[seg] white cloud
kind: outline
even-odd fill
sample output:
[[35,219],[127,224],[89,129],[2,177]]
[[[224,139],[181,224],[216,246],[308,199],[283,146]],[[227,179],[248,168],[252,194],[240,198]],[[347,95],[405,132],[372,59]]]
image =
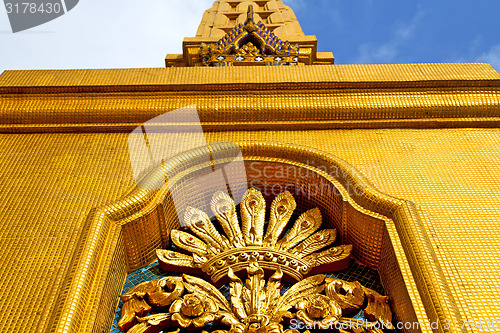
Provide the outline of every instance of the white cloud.
[[391,41],[384,44],[376,46],[372,43],[364,43],[358,47],[359,54],[355,62],[361,64],[380,63],[384,63],[391,62],[396,56],[398,52],[396,42]]
[[396,30],[396,35],[401,41],[409,39],[413,36],[415,31],[417,27],[420,23],[424,15],[424,11],[420,8],[409,23],[401,24],[400,23]]
[[477,60],[477,62],[484,62],[489,63],[498,71],[500,71],[500,44],[493,47],[487,52],[486,52],[480,56]]
[[168,53],[182,53],[182,38],[195,36],[205,10],[212,7],[213,0],[151,0],[147,1],[135,0],[116,0],[96,1],[82,0],[74,9],[61,17],[35,28],[15,34],[11,33],[6,13],[0,10],[0,43],[2,47],[0,58],[0,72],[7,69],[116,68],[151,67],[164,67],[164,56]]
[[291,7],[292,9],[303,8],[301,7],[306,7],[307,5],[305,0],[285,0],[283,1],[285,5]]
[[359,54],[355,62],[363,64],[368,63],[390,63],[395,61],[399,52],[399,47],[413,36],[424,15],[424,11],[420,8],[409,23],[402,23],[397,26],[392,39],[382,44],[377,45],[377,44],[371,42],[360,45],[358,49]]

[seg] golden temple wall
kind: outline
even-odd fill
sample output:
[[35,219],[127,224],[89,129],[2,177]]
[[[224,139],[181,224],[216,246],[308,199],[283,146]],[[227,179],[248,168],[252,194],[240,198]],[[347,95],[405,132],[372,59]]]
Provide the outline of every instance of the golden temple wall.
[[[418,65],[341,66],[286,68],[221,68],[217,70],[193,68],[66,71],[6,71],[0,77],[0,162],[2,179],[0,195],[1,255],[0,332],[23,331],[72,331],[70,318],[94,315],[97,303],[111,304],[127,271],[126,254],[126,237],[112,228],[92,237],[86,218],[93,208],[104,207],[130,191],[134,183],[128,155],[127,140],[129,131],[145,121],[182,106],[196,104],[203,122],[209,130],[206,135],[209,142],[268,141],[303,145],[340,157],[367,174],[368,178],[383,192],[415,203],[414,209],[422,219],[422,230],[436,256],[393,247],[395,243],[409,244],[413,240],[393,225],[386,224],[380,253],[392,260],[380,263],[380,268],[407,261],[398,272],[387,273],[386,279],[400,282],[385,288],[404,288],[400,278],[410,276],[414,258],[440,264],[445,281],[432,281],[438,285],[446,285],[455,303],[461,318],[484,322],[500,317],[498,249],[499,212],[498,187],[500,133],[498,129],[500,75],[486,64],[422,64]],[[88,261],[90,265],[110,268],[89,276],[75,270],[76,263]],[[99,331],[109,323],[109,318],[103,317],[95,322],[81,322],[82,332]],[[413,304],[415,313],[404,312],[403,318],[426,318],[432,311]],[[66,303],[75,292],[87,299],[89,306]],[[424,304],[432,301],[432,295],[410,288],[407,292],[420,295]],[[81,275],[81,290],[67,289]],[[84,240],[97,240],[91,247],[81,249]],[[107,247],[97,241],[102,238],[115,247]],[[166,231],[159,228],[155,231],[165,237]],[[458,331],[482,331],[460,327]],[[415,285],[422,283],[420,277],[414,279]],[[107,289],[93,288],[103,284]]]

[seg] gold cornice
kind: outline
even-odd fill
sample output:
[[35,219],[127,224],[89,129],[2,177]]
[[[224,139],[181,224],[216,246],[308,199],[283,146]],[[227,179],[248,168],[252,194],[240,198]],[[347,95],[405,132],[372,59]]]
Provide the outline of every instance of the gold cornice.
[[494,127],[498,125],[500,114],[500,87],[481,87],[475,85],[464,88],[431,88],[352,90],[345,89],[281,91],[225,91],[208,93],[204,92],[147,92],[121,93],[7,94],[0,95],[0,107],[2,116],[0,120],[0,133],[22,132],[129,132],[142,123],[169,111],[195,104],[205,130],[214,131],[232,130],[287,129],[292,125],[297,129],[370,128],[394,128]]
[[63,93],[108,92],[175,91],[257,90],[290,89],[392,89],[442,87],[500,87],[500,74],[489,64],[468,63],[470,64],[405,64],[383,65],[335,65],[287,67],[272,67],[179,68],[121,69],[82,70],[51,70],[5,71],[0,76],[0,94],[19,93]]
[[0,77],[0,133],[104,132],[128,132],[142,123],[166,112],[189,105],[196,105],[205,129],[213,131],[230,130],[288,129],[291,125],[294,129],[409,128],[494,127],[499,125],[500,109],[500,74],[487,64],[409,64],[405,65],[364,65],[308,66],[289,68],[262,67],[138,69],[110,70],[5,71]]

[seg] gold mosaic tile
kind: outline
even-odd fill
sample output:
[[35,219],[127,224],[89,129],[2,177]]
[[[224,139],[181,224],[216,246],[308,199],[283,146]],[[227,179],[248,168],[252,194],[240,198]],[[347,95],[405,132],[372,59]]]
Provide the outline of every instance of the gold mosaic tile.
[[105,135],[75,135],[0,135],[0,174],[2,180],[0,186],[0,277],[0,308],[0,332],[25,332],[32,331],[43,332],[51,320],[64,292],[66,274],[73,264],[72,255],[78,244],[85,219],[91,208],[114,200],[133,184],[126,149],[126,142],[120,137],[109,137]]
[[15,88],[34,88],[30,91],[46,92],[58,86],[60,91],[66,87],[78,87],[80,92],[89,87],[107,87],[112,90],[122,89],[128,86],[134,86],[135,90],[147,89],[156,86],[199,86],[206,90],[213,86],[224,84],[226,90],[228,84],[259,84],[261,89],[269,89],[275,84],[280,84],[296,82],[322,84],[328,84],[337,86],[350,83],[378,83],[391,82],[400,87],[405,83],[412,82],[421,86],[426,82],[434,81],[434,85],[448,86],[457,84],[461,81],[496,80],[500,79],[500,75],[490,64],[465,63],[467,64],[453,63],[451,64],[394,64],[372,65],[337,65],[303,66],[291,68],[269,67],[188,68],[156,68],[57,70],[5,71],[0,75],[0,91],[5,92]]
[[[500,246],[498,239],[500,203],[495,193],[499,185],[500,164],[497,157],[499,153],[500,131],[496,129],[439,129],[435,130],[378,130],[322,131],[313,132],[316,143],[309,139],[311,132],[292,132],[266,133],[266,140],[287,142],[315,147],[332,153],[348,161],[365,173],[383,192],[415,202],[424,216],[424,224],[453,294],[463,316],[456,324],[459,328],[476,325],[475,331],[488,331],[500,316],[500,286],[497,250]],[[256,133],[213,133],[213,141],[236,140],[261,140],[262,136]],[[470,325],[460,320],[470,320]]]
[[[47,132],[52,134],[20,134],[0,135],[1,205],[0,215],[1,275],[0,305],[7,310],[0,314],[0,331],[35,327],[39,331],[72,322],[71,318],[93,313],[101,295],[111,295],[119,289],[116,283],[94,295],[88,306],[61,302],[70,292],[82,293],[110,279],[117,283],[124,278],[126,269],[146,264],[152,254],[146,249],[127,247],[128,255],[139,259],[129,267],[113,259],[124,256],[121,246],[108,247],[100,240],[102,235],[89,233],[86,218],[91,209],[111,203],[133,185],[127,147],[127,130],[168,110],[195,103],[206,129],[228,131],[206,133],[210,141],[261,141],[300,144],[331,153],[344,159],[365,173],[384,193],[415,202],[436,258],[422,252],[427,261],[437,261],[441,266],[449,289],[439,290],[442,295],[451,294],[461,312],[453,325],[472,331],[487,331],[500,321],[497,240],[499,206],[497,196],[499,165],[495,158],[498,154],[499,132],[493,128],[499,124],[499,74],[486,64],[421,64],[417,65],[355,65],[312,67],[284,70],[280,68],[222,69],[212,72],[187,68],[175,69],[86,70],[68,71],[6,71],[0,77],[1,132]],[[110,268],[91,278],[75,270],[75,262],[88,260],[95,266],[108,262]],[[409,271],[415,262],[411,261],[408,266],[400,266],[402,282],[419,277]],[[111,227],[105,235],[121,244],[133,244]],[[159,227],[151,234],[141,233],[142,240],[153,239],[158,232],[164,240],[167,231]],[[406,236],[387,226],[387,235],[392,242]],[[110,318],[100,318],[88,331],[105,328]],[[80,290],[67,290],[70,280],[81,278]],[[375,127],[371,130],[310,130],[320,128],[354,128]],[[390,253],[390,243],[386,240],[374,253]],[[389,255],[401,262],[405,256],[400,249]],[[414,304],[417,318],[427,318],[422,308]],[[55,132],[104,132],[100,134],[55,134]],[[365,236],[361,230],[350,235],[356,240]],[[82,248],[84,240],[96,240],[89,248]],[[30,281],[32,287],[25,288],[19,281]],[[140,222],[155,225],[155,221],[146,218]],[[111,297],[104,300],[111,306],[115,300]],[[286,93],[277,96],[276,91],[287,89]],[[275,122],[269,125],[270,111]],[[436,295],[422,294],[427,300]],[[162,246],[162,240],[156,240],[155,246]],[[419,292],[409,288],[410,296]],[[375,257],[371,265],[379,265]]]
[[[463,318],[478,323],[494,322],[500,315],[498,251],[500,244],[495,236],[499,228],[498,216],[500,207],[496,194],[500,167],[497,157],[499,152],[500,129],[437,129],[433,130],[364,130],[338,131],[294,132],[240,132],[207,134],[211,141],[234,141],[257,140],[287,142],[311,146],[329,152],[346,160],[362,171],[385,193],[416,202],[433,247]],[[133,183],[128,161],[125,134],[60,134],[56,135],[0,135],[2,175],[1,245],[3,250],[0,262],[2,278],[1,298],[2,308],[13,310],[1,312],[1,331],[6,332],[31,327],[44,327],[51,321],[67,268],[74,264],[71,256],[90,208],[114,201]],[[30,288],[18,281],[30,280]],[[20,300],[33,299],[29,304]],[[401,267],[403,273],[409,269]]]

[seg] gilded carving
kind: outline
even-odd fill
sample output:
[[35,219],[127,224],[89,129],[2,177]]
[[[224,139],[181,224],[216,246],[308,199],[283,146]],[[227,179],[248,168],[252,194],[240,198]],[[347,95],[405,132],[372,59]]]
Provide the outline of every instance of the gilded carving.
[[[288,230],[287,228],[296,206],[295,198],[287,191],[275,198],[270,208],[268,225],[265,231],[266,204],[261,192],[249,188],[240,205],[241,226],[234,201],[225,193],[217,191],[211,202],[211,208],[225,235],[221,235],[206,213],[191,207],[186,209],[185,222],[189,231],[172,230],[171,240],[176,247],[193,256],[168,250],[158,250],[158,258],[161,266],[171,271],[184,271],[188,269],[197,274],[205,273],[213,282],[186,273],[179,277],[167,277],[139,284],[120,297],[123,301],[122,316],[118,326],[124,331],[135,333],[183,330],[224,333],[294,333],[310,329],[335,330],[342,332],[384,332],[392,330],[392,316],[388,298],[364,287],[359,282],[348,282],[328,277],[323,274],[310,275],[315,267],[340,261],[344,264],[349,261],[352,247],[348,245],[337,246],[321,252],[317,252],[335,242],[336,233],[334,229],[319,230],[321,226],[321,212],[316,208],[303,213]],[[350,318],[363,309],[368,322],[359,322]],[[282,280],[286,277],[294,279],[294,283],[286,290],[282,289]],[[224,280],[229,290],[225,296],[217,287],[216,283]]]
[[329,272],[344,269],[348,267],[352,249],[352,245],[341,245],[329,248],[336,240],[337,233],[335,229],[319,230],[322,220],[321,212],[316,208],[301,214],[287,233],[282,237],[296,207],[295,199],[288,191],[277,196],[271,205],[269,222],[265,231],[265,200],[260,192],[252,188],[247,191],[240,205],[241,226],[237,215],[235,203],[228,195],[221,192],[215,194],[211,202],[211,209],[225,234],[221,235],[206,213],[191,207],[186,208],[184,222],[190,233],[177,230],[171,231],[171,238],[174,245],[184,252],[192,253],[191,256],[169,250],[156,250],[160,267],[167,271],[186,271],[197,274],[203,273],[215,283],[222,279],[226,279],[230,267],[235,272],[247,269],[249,261],[254,260],[265,270],[275,270],[279,267],[286,276],[297,281],[316,273],[324,272],[326,266]]
[[[179,328],[194,330],[210,329],[214,332],[223,333],[248,333],[252,332],[265,333],[269,332],[284,333],[298,332],[298,328],[309,329],[335,330],[343,332],[384,332],[393,330],[392,317],[386,298],[356,283],[351,284],[347,282],[329,278],[321,274],[309,277],[296,283],[283,293],[281,291],[281,280],[284,274],[279,267],[266,281],[264,271],[255,260],[247,264],[245,284],[229,267],[228,273],[229,283],[229,301],[216,287],[202,279],[187,275],[180,277],[169,277],[138,285],[121,297],[124,302],[122,319],[118,322],[122,330],[135,333],[154,332]],[[351,320],[343,314],[358,312],[363,307],[366,301],[365,316],[370,321],[362,322]],[[345,287],[348,294],[340,300],[337,293]]]

